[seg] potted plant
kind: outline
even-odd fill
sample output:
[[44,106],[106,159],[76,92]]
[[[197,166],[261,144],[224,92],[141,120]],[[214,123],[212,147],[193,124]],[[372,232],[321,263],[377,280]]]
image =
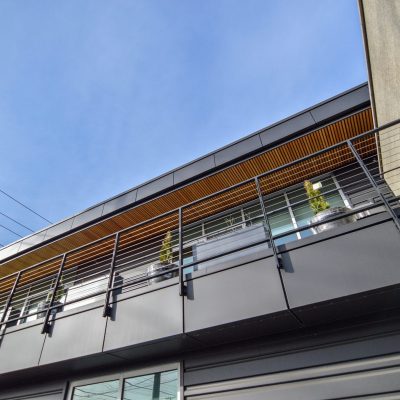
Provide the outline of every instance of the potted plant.
[[[320,224],[310,229],[315,233],[313,234],[322,232],[336,227],[342,225],[356,221],[356,215],[346,215],[350,208],[344,207],[331,207],[329,203],[321,193],[318,187],[308,180],[304,181],[304,188],[308,198],[310,207],[314,213],[314,217],[311,218],[310,223],[321,223]],[[328,220],[343,214],[343,218],[337,219],[333,221],[322,223]]]
[[[159,257],[159,261],[151,265],[148,269],[148,276],[151,277],[173,268],[177,266],[173,262],[172,239],[172,235],[171,231],[168,231],[163,239],[160,251]],[[177,275],[176,271],[168,273],[164,273],[163,275],[157,276],[149,280],[150,284],[160,282],[164,280],[169,279]]]

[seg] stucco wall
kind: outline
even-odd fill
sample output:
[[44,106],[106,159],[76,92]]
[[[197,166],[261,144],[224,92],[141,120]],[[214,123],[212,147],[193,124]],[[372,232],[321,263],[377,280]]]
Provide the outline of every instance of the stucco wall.
[[[369,70],[370,86],[372,101],[375,112],[376,124],[380,126],[400,117],[400,0],[360,0],[360,9],[364,27],[364,39]],[[385,178],[396,195],[400,195],[400,126],[395,126],[380,133],[379,138],[381,150],[381,166]]]

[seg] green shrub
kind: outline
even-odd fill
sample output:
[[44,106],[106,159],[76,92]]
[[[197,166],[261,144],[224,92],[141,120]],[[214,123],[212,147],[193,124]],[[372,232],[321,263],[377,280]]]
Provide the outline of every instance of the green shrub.
[[169,230],[166,234],[165,238],[163,239],[159,258],[161,263],[164,264],[168,264],[172,262],[172,245],[171,243],[172,239],[172,235],[170,231]]
[[313,185],[310,181],[306,180],[304,183],[304,187],[308,197],[310,206],[314,213],[315,214],[330,208],[330,205],[325,199],[318,189],[313,189]]

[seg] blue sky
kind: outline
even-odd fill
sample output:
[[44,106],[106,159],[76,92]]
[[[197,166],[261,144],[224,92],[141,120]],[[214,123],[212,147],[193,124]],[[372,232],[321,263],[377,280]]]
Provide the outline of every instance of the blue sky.
[[[355,0],[69,0],[0,0],[0,130],[2,139],[0,150],[0,187],[54,222],[62,219],[287,116],[361,83],[367,80],[357,4]],[[47,224],[0,193],[0,211],[36,230]],[[0,224],[24,236],[30,232],[0,215]],[[0,227],[0,243],[5,244],[18,239],[15,235]]]

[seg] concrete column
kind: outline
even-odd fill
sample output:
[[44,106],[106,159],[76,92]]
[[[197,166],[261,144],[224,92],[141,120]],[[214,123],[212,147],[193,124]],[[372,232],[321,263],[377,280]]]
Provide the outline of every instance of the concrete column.
[[[368,69],[372,105],[375,125],[379,126],[400,118],[400,0],[359,0],[360,11]],[[400,196],[400,126],[396,126],[379,133],[378,138],[380,150],[380,156],[381,172],[395,195]]]

